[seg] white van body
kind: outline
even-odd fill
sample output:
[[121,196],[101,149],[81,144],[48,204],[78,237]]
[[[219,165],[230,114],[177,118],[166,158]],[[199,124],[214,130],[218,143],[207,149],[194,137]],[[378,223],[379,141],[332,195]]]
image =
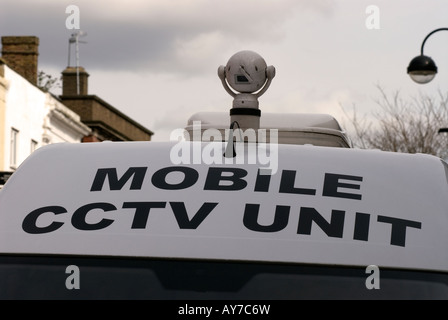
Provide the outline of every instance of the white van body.
[[[232,283],[232,274],[261,265],[268,269],[240,279],[236,288],[219,289],[220,285],[187,283],[186,288],[172,288],[177,283],[162,288],[163,280],[154,285],[162,291],[152,292],[143,298],[241,298],[246,299],[345,298],[448,298],[448,239],[448,201],[447,164],[437,157],[420,154],[402,154],[372,150],[287,144],[247,144],[240,148],[234,158],[225,158],[226,142],[181,141],[177,142],[108,142],[85,144],[56,144],[43,147],[32,154],[11,177],[0,193],[0,280],[13,269],[1,269],[10,263],[24,270],[34,265],[33,259],[39,259],[40,269],[58,265],[59,272],[69,265],[78,265],[83,276],[82,262],[100,258],[103,272],[105,260],[112,263],[109,269],[117,278],[119,267],[113,264],[114,259],[134,262],[148,260],[164,261],[174,265],[162,268],[166,278],[199,279],[202,271],[210,279],[222,278],[227,284]],[[60,289],[46,295],[41,291],[35,293],[37,297],[64,298],[85,294],[90,298],[105,297],[126,298],[129,291],[118,292],[110,289],[100,294],[81,282],[81,290],[68,290],[62,282]],[[380,271],[381,289],[368,289],[366,267],[376,265]],[[216,275],[204,265],[197,269],[184,269],[183,263],[216,263],[224,270]],[[290,269],[275,276],[271,282],[267,280],[277,267]],[[271,156],[270,168],[262,161],[267,154]],[[309,276],[294,274],[305,267]],[[3,293],[4,298],[17,297],[13,294]],[[306,282],[313,290],[304,290]]]

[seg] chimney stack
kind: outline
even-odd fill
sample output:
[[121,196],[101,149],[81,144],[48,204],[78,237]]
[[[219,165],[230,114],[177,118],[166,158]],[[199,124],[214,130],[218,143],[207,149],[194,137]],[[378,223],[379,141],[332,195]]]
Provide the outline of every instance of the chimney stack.
[[[78,67],[79,69],[78,71],[76,67],[67,67],[62,73],[62,96],[86,95],[88,95],[88,78],[89,74],[85,70],[83,67]],[[78,74],[79,76],[79,84],[78,81]],[[78,84],[79,86],[79,93],[78,90]]]
[[37,85],[38,69],[38,54],[39,38],[34,36],[4,36],[2,39],[2,58],[7,62],[8,66],[32,83],[32,84]]

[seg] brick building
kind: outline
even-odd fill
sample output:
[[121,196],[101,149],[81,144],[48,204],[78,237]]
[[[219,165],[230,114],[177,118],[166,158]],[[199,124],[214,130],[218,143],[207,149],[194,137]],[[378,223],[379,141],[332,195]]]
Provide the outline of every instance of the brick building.
[[35,37],[2,37],[2,55],[0,62],[0,186],[4,183],[7,177],[35,150],[40,147],[51,143],[64,142],[74,143],[80,142],[83,137],[91,134],[91,129],[80,120],[80,116],[63,104],[60,99],[48,92],[41,90],[37,85],[38,44],[39,40]]
[[[39,39],[34,36],[8,36],[1,38],[2,46],[0,61],[0,187],[5,181],[7,176],[13,173],[22,161],[36,149],[47,144],[61,142],[94,142],[107,140],[116,141],[150,141],[153,132],[127,116],[97,96],[88,94],[87,80],[89,75],[83,68],[68,67],[62,72],[63,84],[62,96],[56,96],[38,87],[38,53]],[[78,93],[78,74],[80,89]]]
[[62,73],[62,94],[60,97],[61,101],[72,110],[81,116],[81,121],[87,125],[92,129],[92,134],[83,138],[83,142],[91,142],[107,140],[116,141],[151,141],[152,132],[124,114],[114,107],[96,95],[88,95],[88,79],[89,75],[82,66],[78,68],[68,66]]

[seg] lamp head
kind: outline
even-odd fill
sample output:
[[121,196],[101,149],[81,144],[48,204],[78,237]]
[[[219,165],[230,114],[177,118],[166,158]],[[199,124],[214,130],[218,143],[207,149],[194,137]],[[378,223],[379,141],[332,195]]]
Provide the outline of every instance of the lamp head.
[[420,55],[412,59],[407,69],[407,72],[413,81],[420,84],[424,84],[430,82],[434,78],[437,73],[437,67],[434,62],[430,57],[424,55]]

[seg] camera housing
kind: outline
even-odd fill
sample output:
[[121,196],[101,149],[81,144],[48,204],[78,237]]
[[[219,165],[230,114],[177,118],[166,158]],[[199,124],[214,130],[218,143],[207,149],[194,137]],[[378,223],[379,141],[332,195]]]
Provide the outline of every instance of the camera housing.
[[251,128],[258,129],[260,113],[258,98],[266,91],[275,75],[275,68],[267,65],[265,61],[258,53],[248,50],[244,50],[234,54],[228,61],[226,65],[218,67],[218,75],[222,82],[223,88],[234,98],[232,108],[230,112],[231,118],[231,123],[237,121],[241,128]]

